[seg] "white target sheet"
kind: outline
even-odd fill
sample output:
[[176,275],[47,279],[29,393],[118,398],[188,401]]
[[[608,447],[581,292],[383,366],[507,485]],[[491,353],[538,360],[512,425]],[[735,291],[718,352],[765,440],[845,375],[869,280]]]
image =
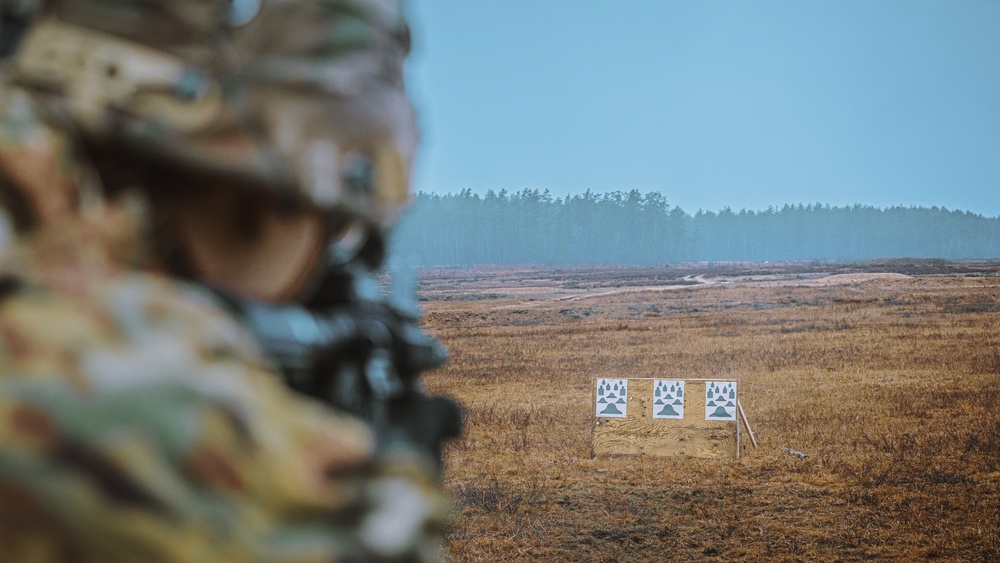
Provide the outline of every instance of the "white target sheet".
[[722,420],[735,421],[737,412],[737,386],[736,382],[730,381],[706,381],[705,420]]
[[682,419],[684,415],[684,381],[680,380],[654,380],[654,390],[652,418],[677,419]]
[[628,380],[612,378],[606,379],[597,379],[596,408],[596,416],[601,417],[625,418],[627,413],[627,394]]

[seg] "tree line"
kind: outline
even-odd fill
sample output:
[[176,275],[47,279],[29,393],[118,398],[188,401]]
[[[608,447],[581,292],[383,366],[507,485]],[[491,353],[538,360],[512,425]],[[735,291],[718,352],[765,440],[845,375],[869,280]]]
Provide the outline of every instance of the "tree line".
[[482,196],[467,189],[455,194],[418,193],[413,207],[395,232],[395,248],[421,265],[466,264],[650,264],[711,261],[863,260],[896,257],[964,259],[1000,259],[1000,217],[987,217],[969,212],[936,207],[894,206],[885,209],[861,204],[839,207],[819,203],[771,207],[763,211],[723,209],[717,212],[700,210],[692,215],[669,203],[660,192],[618,191],[601,194],[591,192],[555,199],[547,190],[527,189],[515,192],[489,190]]

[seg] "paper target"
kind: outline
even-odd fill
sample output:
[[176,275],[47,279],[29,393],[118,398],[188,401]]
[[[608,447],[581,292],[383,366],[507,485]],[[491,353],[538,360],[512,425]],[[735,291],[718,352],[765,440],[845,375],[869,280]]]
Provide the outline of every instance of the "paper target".
[[674,380],[654,380],[654,393],[652,414],[653,418],[680,419],[684,418],[684,381]]
[[627,393],[628,379],[599,379],[597,385],[596,416],[601,417],[606,417],[625,418],[627,411]]
[[736,382],[728,381],[708,381],[706,384],[706,397],[705,420],[728,420],[735,421],[737,407]]

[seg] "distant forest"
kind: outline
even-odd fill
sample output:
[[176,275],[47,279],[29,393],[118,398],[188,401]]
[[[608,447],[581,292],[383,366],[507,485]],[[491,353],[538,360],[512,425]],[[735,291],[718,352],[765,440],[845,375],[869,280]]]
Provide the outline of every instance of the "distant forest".
[[880,258],[1000,259],[1000,217],[987,217],[974,213],[934,207],[877,207],[861,205],[838,207],[821,204],[791,205],[759,211],[743,210],[699,211],[692,215],[676,206],[670,206],[666,197],[659,192],[617,191],[599,195],[591,192],[555,199],[546,191],[524,189],[520,192],[488,191],[483,197],[468,190],[444,195],[422,192],[394,235],[397,249],[421,265],[467,264],[652,264],[685,262],[822,260],[859,261]]

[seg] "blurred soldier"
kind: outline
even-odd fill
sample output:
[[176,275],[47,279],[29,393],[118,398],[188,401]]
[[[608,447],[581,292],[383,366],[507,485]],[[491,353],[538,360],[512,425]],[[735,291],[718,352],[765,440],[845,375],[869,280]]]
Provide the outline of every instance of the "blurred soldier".
[[408,174],[416,143],[414,119],[401,79],[410,36],[397,0],[0,0],[0,246],[0,561],[225,561],[434,560],[441,557],[439,532],[447,510],[436,471],[441,442],[460,431],[455,404],[423,394],[418,374],[444,360],[441,348],[417,327],[417,309],[402,293],[383,297],[375,276],[384,263],[384,238],[409,200]]

